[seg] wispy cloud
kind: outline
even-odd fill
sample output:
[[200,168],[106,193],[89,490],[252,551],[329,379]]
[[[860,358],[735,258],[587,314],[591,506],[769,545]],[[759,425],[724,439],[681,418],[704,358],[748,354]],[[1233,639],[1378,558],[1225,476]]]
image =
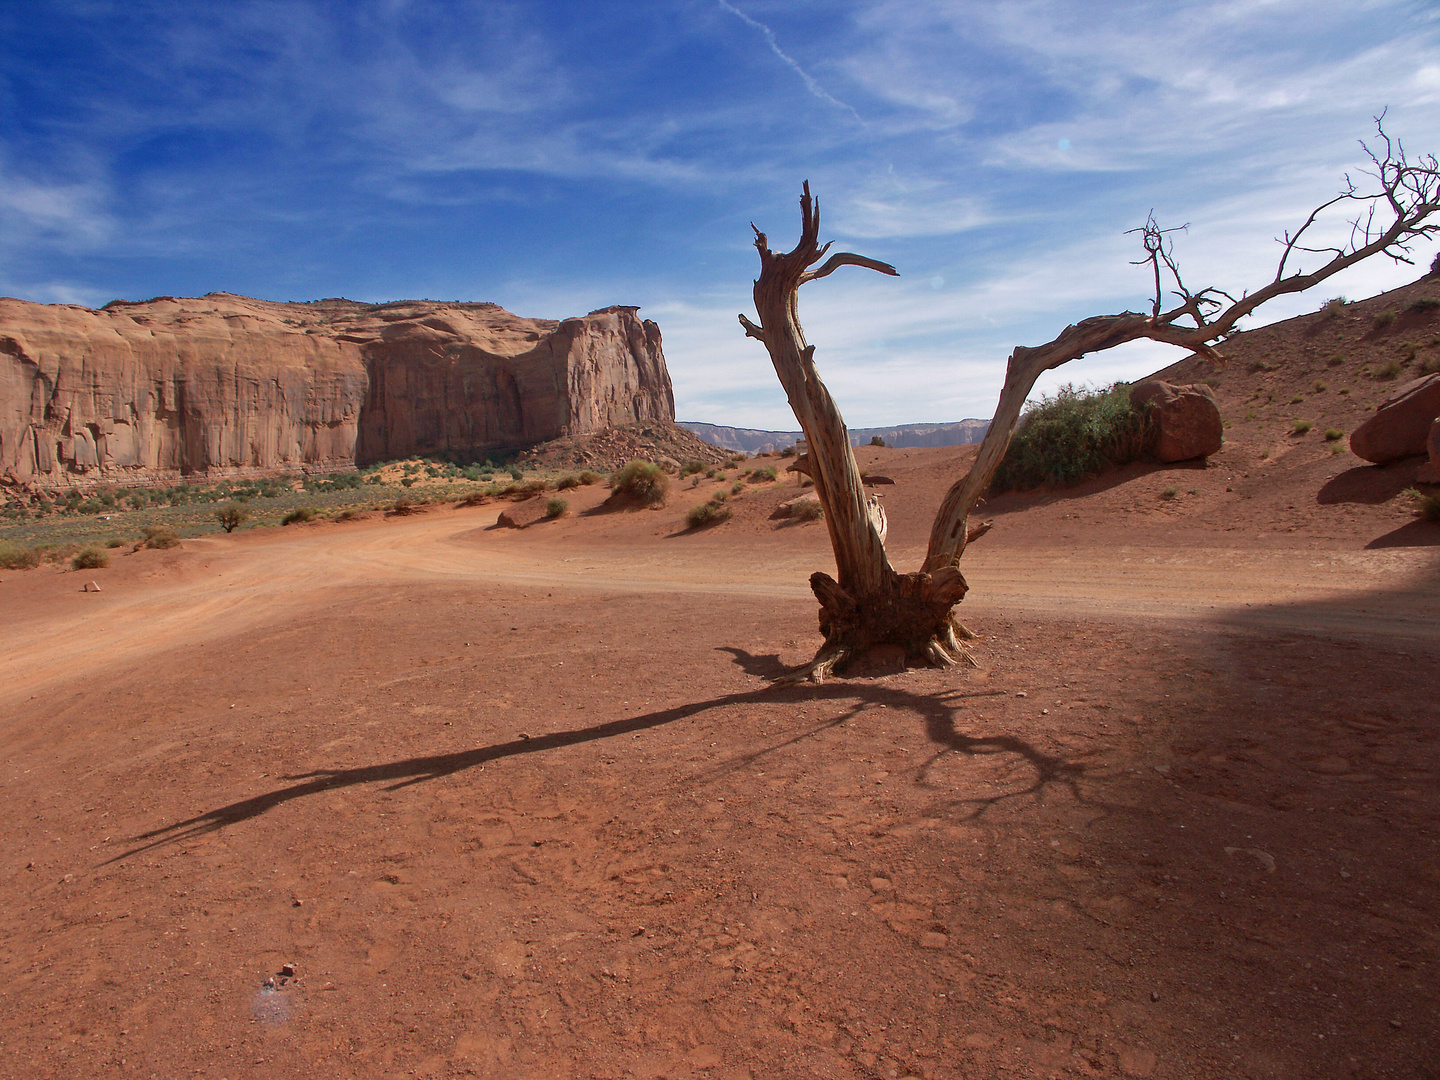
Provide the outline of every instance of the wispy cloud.
[[837,99],[822,86],[791,56],[781,49],[774,31],[766,24],[750,16],[724,0],[717,0],[720,8],[734,15],[753,28],[760,32],[772,52],[798,75],[812,95],[830,105],[846,111],[863,124],[864,120],[853,107]]

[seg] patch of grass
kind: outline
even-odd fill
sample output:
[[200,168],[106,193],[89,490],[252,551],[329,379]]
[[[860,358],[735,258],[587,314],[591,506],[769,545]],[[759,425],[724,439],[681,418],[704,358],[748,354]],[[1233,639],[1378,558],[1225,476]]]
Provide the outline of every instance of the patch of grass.
[[1313,425],[1311,421],[1297,419],[1292,424],[1292,433],[1295,435],[1303,435],[1309,432]]
[[1346,362],[1345,357],[1337,354],[1329,359],[1326,366],[1333,367],[1343,366]]
[[1352,388],[1348,387],[1342,387],[1338,392],[1339,394],[1347,396],[1352,393]]
[[125,540],[118,538],[111,538],[105,542],[105,548],[114,549],[119,548],[124,546]]
[[598,473],[589,470],[585,470],[580,473],[578,477],[580,484],[584,486],[591,486],[600,481],[603,477]]
[[1256,414],[1254,409],[1248,409],[1243,419],[1246,422],[1250,422],[1256,420]]
[[1178,493],[1174,487],[1167,487],[1161,491],[1159,497],[1163,500],[1172,500],[1176,498]]
[[1420,369],[1423,374],[1434,374],[1440,371],[1440,356],[1433,356],[1425,359],[1421,364]]
[[1372,324],[1375,330],[1382,330],[1387,328],[1393,324],[1397,317],[1394,309],[1387,309],[1375,314],[1372,319]]
[[1304,394],[1296,394],[1290,401],[1291,406],[1303,403],[1305,400]]
[[1328,383],[1323,380],[1316,380],[1312,385],[1312,389],[1314,393],[1324,393],[1328,388]]
[[569,504],[567,500],[563,498],[555,497],[547,500],[544,515],[544,519],[551,520],[557,519],[563,516],[568,512]]
[[1390,360],[1381,365],[1373,371],[1373,377],[1378,380],[1390,380],[1396,378],[1403,369],[1401,362]]
[[817,500],[806,499],[798,502],[793,506],[791,514],[792,521],[807,522],[819,520],[824,517],[824,509],[821,503]]
[[282,526],[287,526],[293,523],[307,523],[313,521],[318,515],[317,508],[309,506],[297,508],[286,514],[281,521]]
[[1408,306],[1407,311],[1422,314],[1440,310],[1440,299],[1428,297],[1415,300]]
[[1340,314],[1349,302],[1347,298],[1343,296],[1338,296],[1326,300],[1321,306],[1320,311],[1328,315],[1332,316]]
[[692,460],[685,463],[679,471],[678,478],[683,479],[691,475],[704,472],[706,468],[704,463],[696,460]]
[[1432,522],[1440,522],[1440,497],[1420,492],[1417,488],[1412,487],[1400,492],[1414,501],[1416,514],[1423,519]]
[[780,456],[783,458],[788,458],[796,455],[796,451],[795,446],[791,445],[783,448],[780,452]]
[[578,477],[573,475],[566,475],[557,480],[556,485],[556,490],[561,491],[574,489],[580,487],[580,481]]
[[1278,369],[1279,365],[1262,360],[1255,360],[1249,366],[1250,373],[1269,372],[1273,372]]
[[7,540],[0,540],[0,569],[13,570],[31,569],[39,565],[42,560],[42,554],[39,549],[33,548]]
[[616,494],[633,501],[643,506],[655,506],[663,502],[669,487],[669,478],[658,464],[637,459],[629,462],[610,477],[609,486]]
[[697,505],[688,511],[685,519],[688,527],[692,529],[698,529],[718,524],[729,519],[733,513],[733,509],[722,500],[713,499],[705,503]]
[[1109,468],[1140,458],[1150,443],[1156,428],[1148,410],[1137,409],[1131,404],[1129,384],[1117,383],[1105,390],[1090,391],[1062,385],[1053,397],[1044,397],[1025,411],[991,485],[993,492],[1037,487],[1042,484],[1070,485]]
[[749,476],[752,483],[768,482],[774,482],[777,478],[777,473],[775,467],[771,466],[761,467],[763,468],[754,469]]
[[743,480],[737,479],[731,487],[730,492],[733,495],[739,495],[745,490],[745,483]]
[[97,569],[109,566],[109,554],[102,548],[97,545],[88,545],[75,554],[70,561],[73,570]]
[[1328,441],[1333,441],[1338,440],[1344,437],[1344,432],[1335,428],[1328,428],[1324,433],[1324,438]]

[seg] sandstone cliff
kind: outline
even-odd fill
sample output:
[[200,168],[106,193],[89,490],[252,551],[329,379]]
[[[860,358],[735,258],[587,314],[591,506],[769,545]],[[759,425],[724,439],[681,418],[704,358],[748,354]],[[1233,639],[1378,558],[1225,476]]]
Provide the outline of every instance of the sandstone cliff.
[[635,308],[615,307],[561,322],[519,318],[492,304],[409,302],[375,305],[339,300],[300,304],[272,303],[223,293],[195,299],[159,298],[141,303],[116,301],[100,310],[0,299],[0,476],[16,481],[133,480],[163,476],[341,468],[409,455],[471,457],[625,423],[673,420],[673,396],[656,324],[638,319]]

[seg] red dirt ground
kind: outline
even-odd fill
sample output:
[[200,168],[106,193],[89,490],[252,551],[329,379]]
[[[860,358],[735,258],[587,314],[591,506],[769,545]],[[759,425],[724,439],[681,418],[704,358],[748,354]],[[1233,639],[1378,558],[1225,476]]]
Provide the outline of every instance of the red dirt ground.
[[[1255,440],[1235,436],[1209,468],[1137,466],[1064,494],[995,499],[996,529],[966,555],[965,621],[981,635],[976,666],[771,690],[766,679],[819,645],[807,573],[831,567],[823,523],[787,527],[768,518],[795,483],[756,486],[718,529],[685,533],[682,513],[716,486],[676,487],[665,510],[591,515],[604,491],[574,492],[571,516],[517,530],[491,529],[498,506],[239,533],[123,557],[103,571],[6,573],[0,585],[0,810],[0,1077],[42,1077],[1365,1077],[1433,1077],[1440,1050],[1436,981],[1440,754],[1436,739],[1440,526],[1414,522],[1400,497],[1415,462],[1377,470],[1330,452],[1262,467]],[[937,495],[970,451],[863,449],[865,468],[885,473],[896,566],[914,566]]]

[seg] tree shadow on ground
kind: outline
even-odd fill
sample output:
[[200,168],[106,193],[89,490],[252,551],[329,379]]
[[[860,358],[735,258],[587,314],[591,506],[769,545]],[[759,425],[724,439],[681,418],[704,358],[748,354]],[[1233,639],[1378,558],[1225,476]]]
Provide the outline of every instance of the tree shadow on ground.
[[[1000,753],[1019,755],[1035,770],[1031,786],[975,801],[975,815],[1001,800],[1033,794],[1057,781],[1073,789],[1084,766],[1044,753],[1024,739],[1008,735],[974,738],[955,729],[954,713],[961,699],[999,695],[1005,691],[961,689],[935,695],[914,693],[901,687],[864,679],[850,679],[821,685],[766,686],[577,729],[549,733],[445,754],[427,755],[347,769],[324,769],[281,777],[289,784],[132,837],[133,846],[100,865],[119,862],[152,849],[177,843],[259,817],[288,802],[345,787],[383,783],[389,792],[452,775],[501,759],[556,750],[661,727],[715,710],[743,704],[854,700],[850,707],[817,727],[717,765],[713,771],[729,771],[854,718],[868,706],[911,710],[923,718],[926,735],[939,749],[917,772],[919,781],[939,757],[955,752],[971,756]],[[785,670],[778,656],[759,656],[727,647],[743,670],[754,675]]]

